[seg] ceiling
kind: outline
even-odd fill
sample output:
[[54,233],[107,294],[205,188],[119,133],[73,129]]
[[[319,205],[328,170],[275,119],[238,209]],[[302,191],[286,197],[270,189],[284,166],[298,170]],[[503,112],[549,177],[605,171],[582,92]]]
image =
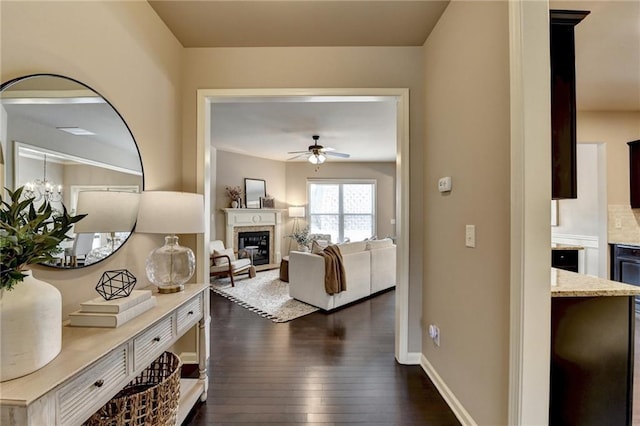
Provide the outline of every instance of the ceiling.
[[[347,1],[303,0],[273,1],[267,0],[247,1],[209,0],[205,1],[149,0],[150,4],[184,47],[310,46],[422,46],[448,4],[448,1],[373,1],[365,0]],[[287,103],[282,105],[258,102],[253,104],[231,104],[219,107],[214,126],[213,145],[221,149],[284,160],[290,157],[285,152],[302,149],[311,144],[311,135],[318,133],[323,144],[353,155],[350,161],[389,161],[395,159],[395,144],[387,139],[395,130],[395,118],[378,116],[385,108],[368,113],[371,120],[365,120],[363,109],[377,107],[358,103],[340,105],[328,104]],[[576,28],[576,56],[577,102],[579,110],[624,111],[640,111],[640,1],[616,1],[550,0],[550,8],[586,10],[592,11]],[[334,113],[336,107],[341,114]]]

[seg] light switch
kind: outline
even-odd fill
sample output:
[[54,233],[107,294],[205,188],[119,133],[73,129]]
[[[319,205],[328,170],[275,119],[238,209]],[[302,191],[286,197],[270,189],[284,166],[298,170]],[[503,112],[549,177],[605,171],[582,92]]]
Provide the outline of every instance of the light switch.
[[476,241],[475,230],[475,225],[466,225],[465,232],[465,245],[466,247],[475,248]]

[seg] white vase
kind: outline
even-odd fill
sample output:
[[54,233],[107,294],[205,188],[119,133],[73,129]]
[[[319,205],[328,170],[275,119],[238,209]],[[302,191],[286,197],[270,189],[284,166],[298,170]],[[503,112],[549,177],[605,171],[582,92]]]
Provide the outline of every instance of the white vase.
[[62,297],[57,288],[32,276],[32,271],[24,271],[25,277],[23,281],[16,284],[12,290],[0,290],[0,381],[5,381],[26,375],[41,368],[54,359],[59,353],[61,349],[62,331]]
[[234,208],[238,208],[238,202],[234,200],[234,201],[231,202],[231,207]]
[[310,250],[308,246],[303,244],[298,244],[298,251],[303,252],[309,252]]

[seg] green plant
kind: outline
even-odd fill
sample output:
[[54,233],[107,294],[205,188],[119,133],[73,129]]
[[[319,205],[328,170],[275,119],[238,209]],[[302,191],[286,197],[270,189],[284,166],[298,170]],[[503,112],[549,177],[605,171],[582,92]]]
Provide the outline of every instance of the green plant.
[[71,229],[72,225],[82,219],[85,215],[70,216],[63,204],[62,213],[55,213],[50,204],[46,202],[36,209],[33,198],[21,199],[24,187],[20,187],[13,192],[7,189],[8,201],[4,200],[0,193],[0,257],[1,261],[0,276],[0,289],[11,290],[15,285],[23,280],[26,275],[22,273],[27,265],[54,260],[54,254],[60,251],[59,243],[67,238],[66,233]]
[[309,226],[305,226],[305,227],[299,230],[294,231],[292,234],[288,235],[288,237],[295,241],[299,245],[305,246],[308,245],[311,241],[311,239],[309,235]]

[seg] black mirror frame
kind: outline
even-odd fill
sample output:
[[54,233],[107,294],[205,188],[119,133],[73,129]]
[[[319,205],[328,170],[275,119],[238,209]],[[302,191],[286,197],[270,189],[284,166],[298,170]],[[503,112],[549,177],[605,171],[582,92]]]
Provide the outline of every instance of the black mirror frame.
[[[104,97],[101,93],[84,83],[74,78],[54,73],[36,73],[14,78],[0,84],[0,93],[6,89],[20,82],[34,78],[41,77],[55,77],[71,81],[93,92],[104,100],[112,109],[120,119],[130,136],[136,149],[140,163],[141,172],[142,172],[141,178],[142,182],[140,191],[142,192],[145,187],[145,176],[142,158],[138,144],[131,130],[126,121],[120,113],[108,99]],[[54,265],[43,263],[38,265],[61,270],[71,270],[78,269],[95,265],[109,258],[117,252],[129,239],[135,230],[135,224],[126,240],[121,243],[111,254],[89,265],[84,265],[71,267]]]

